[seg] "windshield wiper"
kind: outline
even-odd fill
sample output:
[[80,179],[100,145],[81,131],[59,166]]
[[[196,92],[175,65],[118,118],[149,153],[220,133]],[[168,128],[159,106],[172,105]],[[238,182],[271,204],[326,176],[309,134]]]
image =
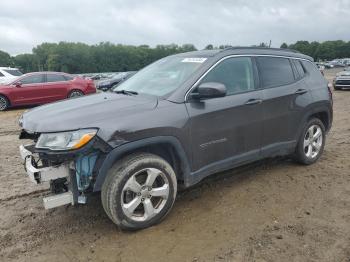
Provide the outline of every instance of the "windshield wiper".
[[114,90],[112,91],[118,94],[133,95],[138,95],[138,92],[134,91],[124,90]]

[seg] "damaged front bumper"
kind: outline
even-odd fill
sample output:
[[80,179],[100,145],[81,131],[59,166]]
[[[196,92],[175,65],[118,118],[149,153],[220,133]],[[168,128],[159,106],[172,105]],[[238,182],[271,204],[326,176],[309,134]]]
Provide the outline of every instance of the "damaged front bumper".
[[[24,162],[24,167],[29,178],[34,184],[41,184],[46,182],[50,182],[50,188],[53,194],[43,199],[45,209],[49,209],[69,204],[73,205],[86,203],[86,193],[88,192],[93,181],[93,171],[95,167],[96,161],[99,155],[98,151],[93,150],[72,156],[71,156],[66,159],[67,155],[61,155],[62,160],[56,163],[46,159],[42,154],[37,154],[34,145],[25,146],[21,145],[19,149],[21,157]],[[58,160],[59,156],[53,157]]]
[[40,169],[35,166],[37,166],[34,159],[32,152],[31,152],[24,147],[26,146],[21,145],[19,149],[21,157],[24,161],[25,170],[26,170],[28,176],[33,183],[38,184],[45,182],[49,182],[56,179],[61,178],[65,178],[69,176],[69,166],[67,163],[60,165],[40,168]]

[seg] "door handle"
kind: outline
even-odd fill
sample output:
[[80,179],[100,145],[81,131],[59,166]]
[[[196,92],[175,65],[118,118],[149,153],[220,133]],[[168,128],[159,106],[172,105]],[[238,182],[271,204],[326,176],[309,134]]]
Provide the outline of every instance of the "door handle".
[[304,94],[308,92],[308,90],[304,89],[297,89],[299,90],[295,91],[296,92],[294,93],[299,95],[300,94]]
[[260,104],[264,101],[261,99],[250,99],[244,104],[247,105],[253,105]]

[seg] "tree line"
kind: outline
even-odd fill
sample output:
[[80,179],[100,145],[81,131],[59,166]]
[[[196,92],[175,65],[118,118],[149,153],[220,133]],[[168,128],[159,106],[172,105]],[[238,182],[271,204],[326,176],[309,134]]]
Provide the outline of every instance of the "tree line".
[[[15,56],[11,56],[7,53],[0,50],[0,66],[8,66],[17,67],[24,72],[43,71],[61,71],[71,73],[104,72],[114,72],[138,70],[154,61],[166,56],[173,54],[197,50],[195,46],[191,44],[178,45],[174,44],[151,47],[147,45],[133,46],[129,45],[113,44],[109,42],[105,42],[95,45],[89,45],[82,43],[60,42],[58,43],[44,43],[34,47],[31,54],[20,54]],[[293,49],[310,56],[317,60],[330,60],[338,58],[350,57],[350,42],[340,40],[336,41],[317,42],[299,41],[290,45],[283,43],[280,48],[286,48]],[[210,43],[205,49],[221,49],[231,46],[229,45],[214,46]],[[266,46],[266,44],[262,43],[257,46]]]
[[339,58],[350,58],[350,41],[346,42],[347,41],[338,40],[336,41],[326,41],[321,43],[315,41],[311,42],[305,41],[297,41],[296,43],[288,45],[284,42],[281,46],[281,48],[286,48],[296,50],[302,53],[313,57],[315,61],[320,61],[331,60]]
[[6,53],[0,50],[0,66],[13,66],[21,69],[24,73],[36,71],[60,71],[70,73],[105,72],[117,72],[138,70],[151,63],[163,57],[173,54],[197,50],[192,44],[176,45],[177,44],[163,45],[158,45],[152,48],[146,45],[137,46],[123,45],[119,44],[117,45],[107,42],[101,43],[97,45],[89,45],[82,43],[58,42],[60,43],[44,43],[35,47],[30,54],[20,54],[12,57]]

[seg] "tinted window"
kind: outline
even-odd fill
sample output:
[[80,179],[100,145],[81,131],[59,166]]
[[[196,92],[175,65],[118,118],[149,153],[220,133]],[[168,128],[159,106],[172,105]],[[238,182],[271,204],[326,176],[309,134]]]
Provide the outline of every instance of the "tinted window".
[[289,59],[284,58],[266,57],[258,57],[257,60],[259,68],[260,75],[262,82],[262,86],[265,88],[280,86],[292,83],[294,81],[294,77],[291,65]]
[[41,74],[39,75],[31,75],[23,78],[19,81],[23,84],[27,84],[42,83],[43,81],[43,75]]
[[252,63],[251,58],[247,57],[240,57],[238,58],[232,58],[226,59],[220,63],[209,72],[201,81],[201,83],[210,82],[216,82],[224,84],[226,86],[228,95],[238,93],[254,90],[255,89],[253,71]]
[[307,72],[312,76],[318,77],[322,76],[321,72],[318,69],[315,64],[310,62],[304,61],[302,61],[302,63],[304,67],[306,72]]
[[55,82],[66,81],[66,80],[63,75],[53,74],[47,74],[47,82]]
[[0,77],[4,76],[0,71]]
[[63,75],[66,80],[69,81],[74,79],[74,77],[69,75]]
[[298,60],[294,59],[292,60],[296,70],[297,75],[297,79],[300,79],[304,77],[305,73],[304,68],[302,66],[301,62]]

